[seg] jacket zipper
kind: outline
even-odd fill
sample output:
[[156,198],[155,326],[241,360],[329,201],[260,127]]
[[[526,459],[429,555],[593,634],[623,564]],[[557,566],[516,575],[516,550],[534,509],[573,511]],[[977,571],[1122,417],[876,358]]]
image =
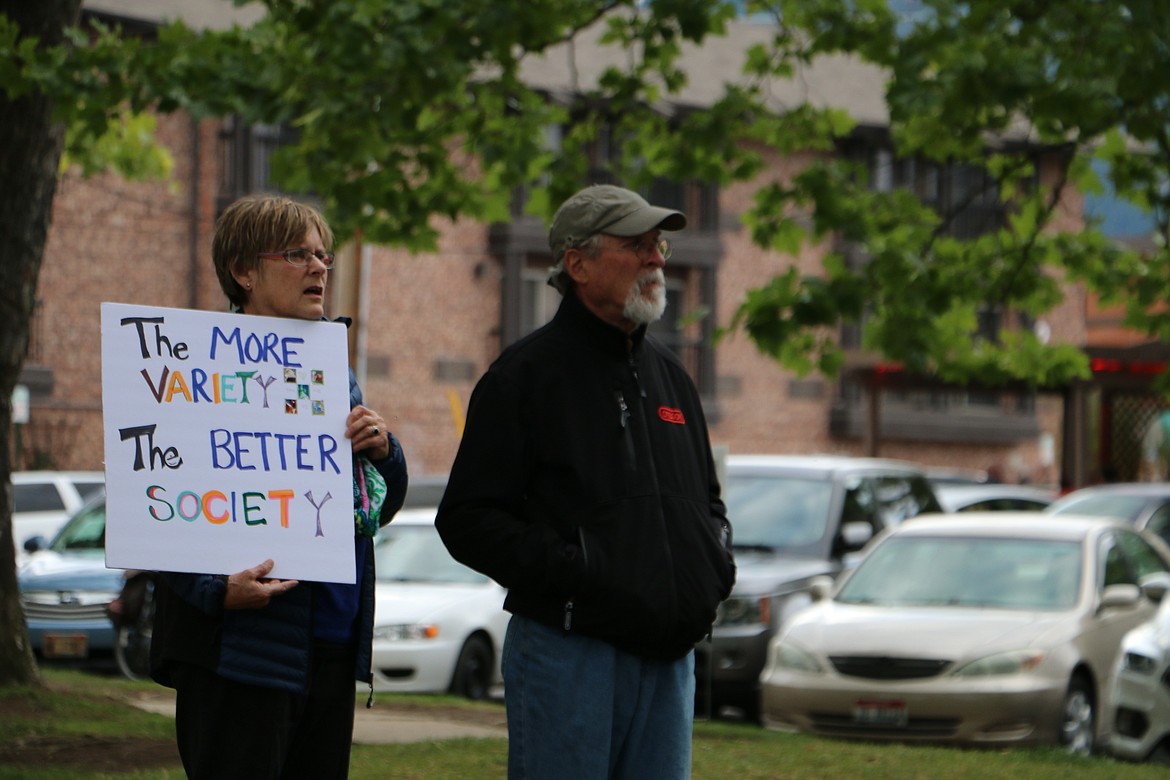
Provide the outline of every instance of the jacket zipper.
[[634,380],[634,382],[638,389],[640,395],[643,399],[647,398],[647,394],[644,388],[642,387],[637,367],[637,361],[631,350],[627,358],[628,367]]
[[[564,603],[564,612],[563,629],[566,633],[571,630],[572,620],[572,614],[574,606],[574,602],[571,598]],[[587,571],[588,568],[588,550],[585,542],[584,531],[579,525],[577,531],[579,546],[581,551],[582,561]]]
[[628,425],[630,417],[629,407],[626,403],[623,392],[619,390],[614,393],[619,410],[619,424],[622,429],[626,429]]
[[[653,491],[661,499],[661,492],[657,469],[657,463],[653,447],[650,443],[650,433],[646,411],[648,395],[640,380],[637,356],[634,352],[632,341],[627,346],[627,366],[641,399],[640,409],[643,413],[637,420],[639,440],[645,443],[643,465],[648,473]],[[635,432],[630,428],[626,437],[631,453],[631,465],[639,463],[638,450],[634,441]],[[666,611],[671,615],[677,615],[677,604],[666,604]],[[658,521],[664,525],[666,521],[661,512],[661,500],[659,501]],[[672,559],[669,566],[675,566]]]
[[615,390],[614,395],[619,411],[619,425],[622,430],[622,436],[625,448],[625,465],[627,469],[633,470],[637,461],[633,432],[630,426],[631,413],[628,405],[621,390]]

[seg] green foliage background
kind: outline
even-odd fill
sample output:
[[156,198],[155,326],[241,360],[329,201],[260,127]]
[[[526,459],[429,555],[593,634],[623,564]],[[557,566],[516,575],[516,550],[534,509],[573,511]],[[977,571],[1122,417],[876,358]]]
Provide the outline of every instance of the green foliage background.
[[[1027,331],[996,341],[972,340],[975,313],[988,308],[1040,317],[1062,301],[1065,281],[1082,282],[1109,301],[1127,301],[1130,324],[1161,339],[1170,329],[1160,304],[1170,273],[1165,250],[1144,258],[1108,242],[1094,229],[1060,234],[1053,222],[1070,193],[1101,190],[1091,160],[1106,161],[1118,195],[1154,211],[1161,240],[1167,231],[1168,168],[1167,17],[1156,1],[901,2],[894,13],[885,0],[781,0],[735,3],[724,0],[334,0],[264,0],[266,15],[251,27],[214,31],[169,24],[155,40],[129,38],[114,30],[76,31],[69,47],[38,48],[0,17],[0,86],[13,94],[35,89],[51,95],[70,130],[66,159],[88,172],[113,168],[133,177],[167,173],[167,152],[151,145],[148,111],[186,110],[197,117],[237,114],[248,122],[292,125],[299,137],[273,160],[277,179],[286,190],[316,193],[342,237],[360,229],[369,241],[431,249],[444,219],[502,220],[514,186],[529,184],[531,211],[545,216],[586,177],[582,146],[595,140],[607,115],[623,145],[615,174],[632,187],[658,176],[726,182],[753,178],[762,167],[748,140],[786,152],[830,149],[854,128],[846,111],[801,104],[778,110],[768,102],[769,87],[827,54],[844,54],[876,64],[886,71],[890,128],[899,153],[944,163],[985,163],[1012,217],[1002,230],[966,242],[947,237],[947,219],[904,192],[872,192],[856,169],[833,154],[821,157],[791,182],[762,184],[745,221],[755,242],[785,253],[838,236],[860,248],[869,260],[857,269],[830,255],[822,277],[783,274],[747,296],[725,328],[742,328],[764,351],[798,372],[836,372],[843,358],[832,334],[842,322],[864,322],[864,346],[887,358],[948,380],[1021,381],[1044,387],[1087,375],[1086,359],[1077,349],[1041,343]],[[744,50],[743,77],[703,111],[662,111],[687,81],[680,49],[724,34],[738,14],[775,25],[772,40]],[[595,24],[622,55],[570,105],[551,102],[521,81],[519,64]],[[1061,153],[1060,179],[1048,186],[1035,186],[1035,159],[1022,140]],[[543,130],[551,123],[571,123],[560,149],[546,147]]]

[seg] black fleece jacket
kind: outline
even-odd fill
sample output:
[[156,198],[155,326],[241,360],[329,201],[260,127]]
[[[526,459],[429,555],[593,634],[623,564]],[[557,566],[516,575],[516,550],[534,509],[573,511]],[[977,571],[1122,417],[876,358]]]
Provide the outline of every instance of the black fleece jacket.
[[695,387],[677,359],[641,328],[630,336],[595,317],[570,291],[550,323],[506,349],[478,383],[471,398],[466,428],[435,523],[452,556],[509,588],[505,609],[563,629],[604,640],[623,650],[650,658],[679,659],[709,632],[718,603],[728,595],[735,578],[729,527],[717,480],[704,416]]

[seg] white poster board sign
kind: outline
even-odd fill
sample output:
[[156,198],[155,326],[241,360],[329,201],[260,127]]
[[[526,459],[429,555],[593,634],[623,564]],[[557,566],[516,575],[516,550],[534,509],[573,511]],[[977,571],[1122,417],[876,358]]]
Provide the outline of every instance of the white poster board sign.
[[344,432],[349,402],[346,328],[344,324],[120,304],[101,304],[103,409],[107,502],[106,564],[115,568],[230,574],[274,559],[273,578],[355,583],[352,451]]

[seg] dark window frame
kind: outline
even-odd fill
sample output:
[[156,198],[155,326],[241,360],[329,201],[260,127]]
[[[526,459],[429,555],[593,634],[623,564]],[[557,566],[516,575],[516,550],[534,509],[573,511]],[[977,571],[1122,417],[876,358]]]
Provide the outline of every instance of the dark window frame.
[[[944,220],[944,234],[961,239],[972,238],[1000,227],[1007,220],[1007,209],[998,199],[995,183],[982,167],[966,163],[937,163],[921,157],[898,158],[887,133],[870,131],[858,133],[840,146],[842,157],[864,165],[870,188],[876,191],[908,190],[937,211]],[[984,389],[923,388],[909,387],[882,391],[880,428],[885,438],[908,440],[1010,443],[1034,437],[1039,433],[1035,394]],[[867,413],[864,387],[854,375],[843,375],[838,384],[838,402],[830,412],[830,434],[840,438],[865,438]],[[980,314],[980,336],[995,339],[1004,327],[1030,327],[1028,319],[1010,312],[988,310]],[[843,324],[838,337],[843,349],[856,349],[861,347],[861,324]],[[846,264],[857,269],[868,260],[858,248],[844,247]]]

